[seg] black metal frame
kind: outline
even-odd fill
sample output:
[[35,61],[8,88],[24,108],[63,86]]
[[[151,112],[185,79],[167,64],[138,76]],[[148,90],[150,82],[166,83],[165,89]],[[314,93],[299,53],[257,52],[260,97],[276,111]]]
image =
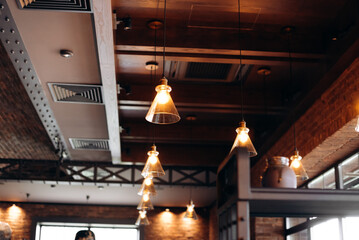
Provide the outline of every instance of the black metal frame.
[[[32,180],[55,181],[80,182],[107,183],[134,184],[141,184],[143,180],[141,173],[144,165],[114,165],[110,163],[102,162],[91,162],[69,161],[60,162],[56,161],[46,160],[7,159],[0,159],[0,179],[5,180]],[[167,176],[160,178],[154,178],[154,183],[158,185],[214,187],[216,184],[216,177],[217,167],[179,166],[163,166]]]

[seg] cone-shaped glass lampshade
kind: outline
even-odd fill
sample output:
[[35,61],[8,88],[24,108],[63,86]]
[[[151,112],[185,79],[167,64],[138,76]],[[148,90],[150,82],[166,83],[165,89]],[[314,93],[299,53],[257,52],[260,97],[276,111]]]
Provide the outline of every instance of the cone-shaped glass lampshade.
[[245,121],[241,121],[240,124],[240,126],[236,129],[237,135],[231,150],[231,152],[237,147],[244,147],[248,150],[250,158],[251,157],[253,157],[257,155],[257,153],[254,147],[248,134],[249,130],[246,126],[246,125]]
[[359,132],[359,116],[357,122],[355,129],[356,132]]
[[142,197],[140,202],[138,206],[137,207],[138,210],[146,211],[154,209],[153,205],[152,204],[150,199],[149,194],[144,194]]
[[295,173],[297,178],[302,179],[300,180],[305,180],[309,179],[309,176],[308,176],[306,171],[303,165],[301,159],[303,158],[299,155],[299,151],[295,150],[293,155],[290,157],[291,161],[291,163],[290,167]]
[[167,85],[168,80],[164,77],[162,77],[160,85],[156,86],[155,91],[156,89],[157,94],[151,105],[151,106],[145,118],[149,122],[157,124],[172,124],[178,122],[180,119],[180,117],[172,99],[170,93],[172,89],[169,85]]
[[145,178],[138,193],[138,195],[142,195],[147,194],[152,195],[156,195],[156,191],[152,180],[152,177],[148,177],[146,178]]
[[191,218],[195,220],[199,219],[198,218],[194,208],[196,206],[192,203],[194,202],[191,200],[189,205],[187,205],[187,209],[185,214],[184,217],[185,218]]
[[148,156],[149,156],[141,174],[144,178],[151,177],[160,177],[165,175],[165,173],[162,167],[158,157],[159,153],[160,152],[156,151],[156,147],[157,146],[153,145],[151,151],[148,151]]
[[139,215],[135,224],[138,225],[149,225],[150,223],[146,215],[146,211],[139,211]]

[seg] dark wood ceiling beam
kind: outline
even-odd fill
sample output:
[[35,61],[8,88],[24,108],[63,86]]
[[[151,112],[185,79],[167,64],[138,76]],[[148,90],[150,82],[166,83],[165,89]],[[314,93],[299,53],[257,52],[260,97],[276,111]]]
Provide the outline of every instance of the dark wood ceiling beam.
[[[196,166],[218,166],[223,157],[229,153],[231,146],[230,144],[226,146],[201,145],[175,144],[158,143],[156,144],[159,154],[159,158],[163,166],[164,165],[173,165]],[[122,149],[123,151],[122,157],[124,162],[139,162],[144,163],[147,159],[148,156],[146,152],[150,150],[152,143],[127,143],[125,142]]]
[[[176,102],[176,109],[182,113],[190,112],[205,113],[241,114],[241,105],[234,105],[212,104],[205,104],[207,103],[200,104],[196,104]],[[271,107],[267,107],[263,106],[262,107],[247,105],[243,105],[243,113],[247,114],[256,115],[262,115],[266,114],[271,115],[285,115],[287,108],[278,106]],[[152,103],[149,101],[146,102],[142,101],[129,101],[123,100],[125,101],[119,101],[119,110],[128,111],[147,111]]]
[[[168,52],[166,47],[166,60],[171,61],[196,62],[218,63],[237,64],[243,63],[241,64],[262,65],[279,65],[288,64],[289,60],[288,53],[279,52],[247,51],[242,51],[242,59],[240,58],[240,54],[238,50],[205,49],[185,48],[184,49],[178,48],[172,48]],[[116,53],[124,56],[128,55],[147,56],[155,56],[154,47],[142,46],[116,46]],[[293,54],[293,61],[297,64],[310,64],[319,62],[324,59],[324,55],[318,54],[307,54],[300,53],[296,54]],[[159,53],[162,50],[158,50]]]
[[203,125],[196,122],[198,121],[188,121],[184,118],[180,123],[176,124],[176,127],[170,126],[165,126],[157,127],[149,123],[145,122],[136,123],[127,121],[128,122],[120,123],[124,130],[121,138],[122,142],[139,143],[152,143],[154,139],[158,142],[169,144],[174,144],[178,143],[183,144],[206,144],[210,145],[214,144],[223,145],[229,145],[234,139],[236,134],[235,129],[238,126],[216,124],[218,125]]
[[[220,108],[227,106],[239,106],[241,103],[241,92],[239,83],[210,84],[210,85],[204,83],[188,84],[184,82],[178,83],[180,82],[174,80],[169,82],[169,84],[172,88],[171,95],[176,104],[182,103],[182,106],[190,107],[193,106],[216,106]],[[265,102],[263,98],[259,98],[257,95],[263,93],[256,89],[248,89],[244,87],[243,96],[245,105],[250,105],[254,107],[264,107],[264,106],[283,109],[282,94],[279,89],[267,89],[267,93],[272,97]],[[121,94],[119,95],[120,102],[126,103],[125,100],[130,101],[143,101],[145,102],[152,101],[155,95],[155,83],[151,84],[151,82],[147,80],[147,84],[129,84],[131,91],[129,95]]]

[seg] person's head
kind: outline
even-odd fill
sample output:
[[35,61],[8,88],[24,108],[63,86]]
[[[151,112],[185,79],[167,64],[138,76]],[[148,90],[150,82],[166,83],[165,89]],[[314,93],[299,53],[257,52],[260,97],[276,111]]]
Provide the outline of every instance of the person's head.
[[89,230],[82,230],[78,232],[77,233],[75,239],[76,240],[95,240],[95,236],[93,232]]

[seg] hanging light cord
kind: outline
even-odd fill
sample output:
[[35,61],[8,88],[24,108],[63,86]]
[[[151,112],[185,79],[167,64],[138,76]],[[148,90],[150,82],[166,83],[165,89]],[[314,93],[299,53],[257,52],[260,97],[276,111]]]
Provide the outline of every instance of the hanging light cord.
[[164,22],[163,37],[163,73],[163,77],[165,77],[165,55],[166,39],[166,0],[164,0]]
[[[157,74],[157,65],[156,65],[157,63],[156,59],[157,51],[157,26],[155,26],[155,35],[154,40],[155,38],[154,47],[154,64],[155,62],[154,69],[154,76],[153,81],[155,81]],[[156,124],[151,124],[153,128],[153,145],[155,145],[156,131]],[[152,68],[151,70],[151,76],[152,74]]]
[[[288,51],[290,72],[290,85],[293,85],[292,72],[293,72],[292,67],[292,59],[291,46],[290,42],[291,38],[290,34],[292,33],[288,32],[287,35],[288,33]],[[293,117],[293,128],[294,144],[294,150],[297,151],[296,142],[296,132],[295,121],[295,117]]]
[[244,100],[243,91],[243,79],[241,78],[242,68],[242,50],[240,44],[240,9],[240,0],[237,1],[238,5],[238,41],[240,56],[240,70],[238,74],[238,78],[240,82],[241,101],[241,113],[242,121],[244,121],[244,115],[243,104]]

